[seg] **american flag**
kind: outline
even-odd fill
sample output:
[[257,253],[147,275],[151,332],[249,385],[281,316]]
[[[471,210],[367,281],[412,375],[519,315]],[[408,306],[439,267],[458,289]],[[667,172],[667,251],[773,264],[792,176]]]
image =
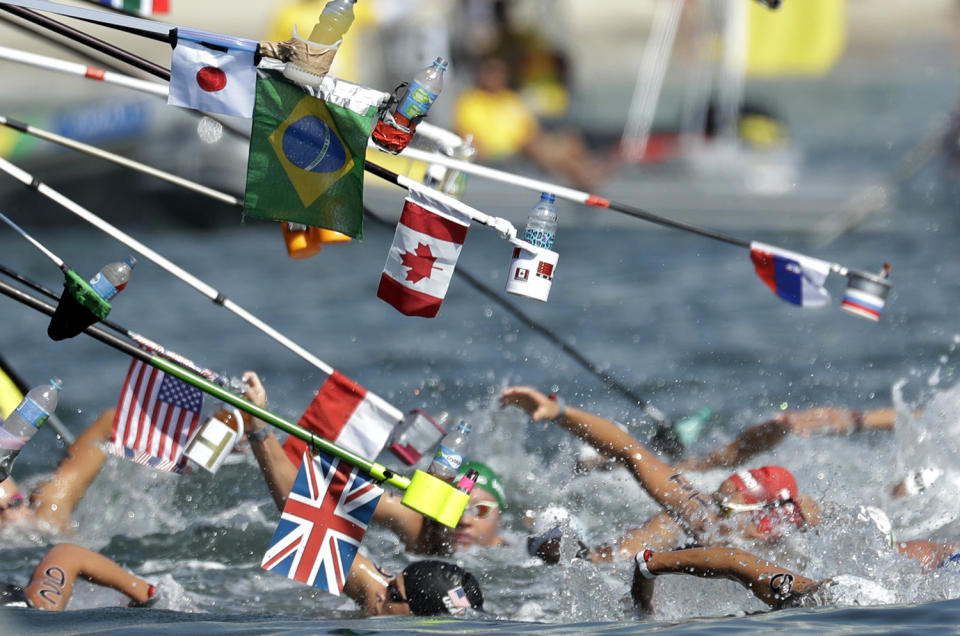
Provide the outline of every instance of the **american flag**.
[[355,556],[383,490],[347,463],[323,453],[311,458],[305,451],[292,491],[288,496],[278,526],[261,563],[262,568],[307,584],[340,596]]
[[187,459],[183,457],[184,447],[198,425],[203,401],[203,394],[199,389],[138,360],[133,360],[127,375],[116,411],[109,448],[111,453],[160,470],[179,473],[185,472]]

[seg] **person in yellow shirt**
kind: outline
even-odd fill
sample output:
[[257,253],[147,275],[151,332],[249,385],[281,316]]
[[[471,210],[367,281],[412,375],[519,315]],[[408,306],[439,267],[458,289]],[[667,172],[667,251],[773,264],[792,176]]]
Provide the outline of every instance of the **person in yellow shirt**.
[[602,160],[593,155],[580,135],[573,131],[560,130],[548,131],[544,129],[531,109],[509,85],[509,68],[504,60],[496,57],[487,57],[478,62],[475,85],[459,95],[454,106],[454,131],[463,136],[471,135],[480,161],[496,164],[519,155],[530,159],[548,173],[563,177],[577,187],[590,189],[607,176],[613,167],[609,160]]

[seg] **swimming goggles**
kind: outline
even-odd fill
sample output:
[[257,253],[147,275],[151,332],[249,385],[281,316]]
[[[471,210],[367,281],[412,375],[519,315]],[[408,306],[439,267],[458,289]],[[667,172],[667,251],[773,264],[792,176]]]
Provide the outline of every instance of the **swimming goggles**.
[[468,505],[465,509],[463,514],[468,514],[480,519],[484,519],[490,516],[494,510],[497,510],[499,506],[497,502],[485,501],[481,501]]

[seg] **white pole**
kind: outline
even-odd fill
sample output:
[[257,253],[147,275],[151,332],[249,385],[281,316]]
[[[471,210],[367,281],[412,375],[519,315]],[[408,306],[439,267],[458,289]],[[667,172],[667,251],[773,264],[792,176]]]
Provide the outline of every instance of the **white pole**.
[[147,246],[113,226],[94,214],[42,182],[34,182],[34,177],[0,156],[0,169],[26,185],[35,189],[39,192],[102,231],[133,249],[212,300],[228,309],[268,335],[328,375],[333,373],[334,368],[312,354],[305,349],[228,299],[213,287],[184,270]]

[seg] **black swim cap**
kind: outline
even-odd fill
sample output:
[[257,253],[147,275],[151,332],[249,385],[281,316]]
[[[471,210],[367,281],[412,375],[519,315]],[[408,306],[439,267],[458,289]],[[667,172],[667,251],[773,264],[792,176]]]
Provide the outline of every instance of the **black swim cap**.
[[16,585],[8,583],[0,583],[0,606],[11,607],[30,607],[29,603],[23,589]]
[[474,576],[457,565],[436,560],[424,560],[407,566],[402,572],[406,595],[411,612],[416,615],[456,614],[468,608],[481,610],[483,606],[483,595],[478,581]]

